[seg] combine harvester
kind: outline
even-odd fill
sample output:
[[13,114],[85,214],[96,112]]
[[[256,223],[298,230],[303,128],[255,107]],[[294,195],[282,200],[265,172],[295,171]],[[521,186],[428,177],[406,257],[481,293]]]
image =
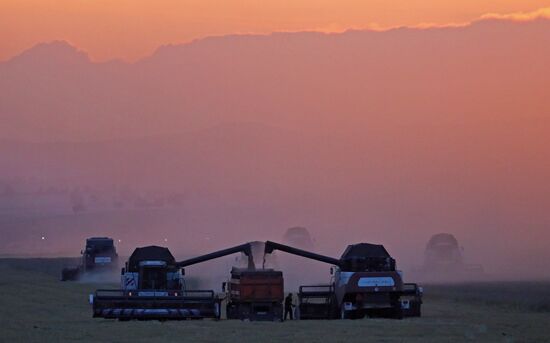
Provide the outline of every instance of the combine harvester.
[[406,316],[421,316],[422,288],[413,283],[404,283],[401,272],[397,271],[395,261],[382,245],[363,243],[349,245],[340,259],[325,256],[277,243],[268,241],[265,245],[265,255],[277,250],[326,263],[335,266],[331,268],[332,282],[327,285],[300,286],[299,295],[298,319],[357,319],[365,316],[395,318],[400,319]]
[[97,317],[124,320],[138,319],[142,320],[149,319],[165,320],[170,319],[213,318],[219,318],[219,302],[213,290],[190,290],[186,289],[182,271],[180,267],[169,250],[165,247],[153,246],[149,246],[135,249],[122,271],[121,280],[121,288],[117,290],[99,289],[89,298],[93,308],[93,317]]
[[72,281],[77,280],[85,274],[88,273],[98,273],[115,271],[118,266],[118,255],[112,238],[104,237],[94,237],[86,239],[85,249],[80,254],[82,255],[80,265],[76,267],[67,268],[63,268],[61,275],[61,281]]
[[[138,319],[147,320],[220,318],[222,301],[226,301],[226,311],[228,319],[281,321],[283,312],[284,284],[282,272],[271,269],[255,269],[252,249],[254,243],[247,243],[235,247],[177,262],[167,248],[152,246],[136,249],[122,270],[121,290],[98,290],[90,296],[94,317],[111,318],[122,320]],[[263,257],[277,250],[331,264],[336,266],[330,269],[334,279],[330,285],[301,286],[299,294],[299,319],[332,319],[361,318],[366,315],[395,318],[406,316],[419,316],[423,290],[415,284],[404,284],[401,275],[395,268],[395,261],[387,252],[383,246],[364,243],[348,246],[340,260],[268,241],[263,248]],[[243,253],[248,259],[248,268],[232,268],[230,282],[222,284],[225,296],[221,298],[212,290],[191,290],[186,288],[183,268],[235,253]]]
[[424,260],[422,267],[416,269],[416,271],[422,279],[432,282],[452,282],[483,279],[484,275],[483,265],[466,263],[464,255],[464,248],[460,246],[458,241],[455,236],[449,233],[440,233],[432,236],[425,247]]

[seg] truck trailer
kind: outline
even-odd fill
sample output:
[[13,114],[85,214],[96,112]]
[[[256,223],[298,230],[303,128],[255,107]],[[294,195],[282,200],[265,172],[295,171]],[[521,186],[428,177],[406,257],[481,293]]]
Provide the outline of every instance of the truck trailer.
[[231,273],[231,278],[226,287],[226,298],[227,300],[226,311],[228,319],[235,319],[257,321],[263,320],[268,321],[278,321],[282,320],[283,311],[284,287],[283,275],[281,271],[277,271],[270,269],[252,269],[232,268]]

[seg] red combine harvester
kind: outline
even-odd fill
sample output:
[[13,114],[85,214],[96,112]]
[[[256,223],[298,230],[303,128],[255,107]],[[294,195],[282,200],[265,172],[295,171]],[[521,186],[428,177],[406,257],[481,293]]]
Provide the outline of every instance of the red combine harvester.
[[329,285],[321,285],[301,286],[299,292],[299,319],[331,319],[362,318],[366,315],[376,317],[401,318],[405,316],[420,316],[420,308],[422,301],[422,288],[413,283],[404,283],[400,272],[396,270],[396,263],[383,246],[366,243],[361,243],[348,246],[340,259],[325,256],[273,242],[268,241],[265,245],[265,253],[269,254],[277,250],[326,263],[333,265],[331,272],[333,279]]

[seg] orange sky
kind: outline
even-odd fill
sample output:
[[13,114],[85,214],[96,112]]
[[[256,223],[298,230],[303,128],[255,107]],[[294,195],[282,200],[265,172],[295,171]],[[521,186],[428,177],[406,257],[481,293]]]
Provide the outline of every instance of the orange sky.
[[134,60],[149,54],[160,45],[185,42],[206,36],[236,33],[266,33],[274,31],[305,30],[339,31],[349,28],[412,26],[424,23],[444,24],[469,22],[489,13],[506,14],[516,12],[530,12],[550,6],[550,0],[366,0],[341,0],[337,1],[317,0],[160,0],[0,0],[0,60],[5,60],[40,42],[56,40],[66,40],[88,52],[93,60],[104,60],[115,58]]

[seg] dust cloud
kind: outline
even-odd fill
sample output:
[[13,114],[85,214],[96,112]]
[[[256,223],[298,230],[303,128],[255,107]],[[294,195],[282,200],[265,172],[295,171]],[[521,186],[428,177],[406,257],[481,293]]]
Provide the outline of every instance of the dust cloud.
[[[168,247],[179,260],[251,241],[289,241],[324,255],[339,257],[348,244],[363,242],[383,244],[395,258],[407,281],[444,277],[469,279],[468,268],[449,270],[425,265],[426,243],[437,233],[451,233],[457,238],[463,266],[483,265],[483,279],[549,279],[550,171],[550,99],[548,92],[550,45],[539,43],[548,39],[550,20],[541,19],[518,22],[507,20],[482,20],[463,27],[375,31],[352,31],[339,34],[295,33],[217,37],[185,45],[165,47],[138,63],[92,63],[84,53],[63,43],[41,45],[0,65],[0,256],[36,257],[77,256],[88,236],[112,236],[122,259],[139,246],[156,245]],[[277,252],[266,261],[266,266],[284,270],[288,285],[330,281],[329,266]],[[239,259],[238,255],[186,268],[187,275],[219,285]],[[307,228],[311,241],[298,229],[287,235],[288,228]]]

